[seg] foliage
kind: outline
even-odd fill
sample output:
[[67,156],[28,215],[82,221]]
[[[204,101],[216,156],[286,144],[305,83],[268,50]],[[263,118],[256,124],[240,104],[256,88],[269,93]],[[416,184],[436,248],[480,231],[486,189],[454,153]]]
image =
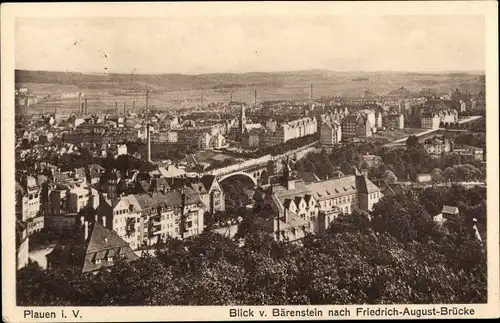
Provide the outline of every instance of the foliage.
[[[438,194],[430,189],[419,196],[408,194],[382,199],[370,214],[356,209],[351,215],[340,215],[323,234],[306,235],[301,246],[274,241],[269,235],[263,235],[247,230],[243,247],[239,247],[235,242],[215,233],[208,232],[184,240],[168,239],[154,256],[145,255],[135,263],[120,263],[110,269],[91,274],[82,274],[72,267],[43,271],[32,263],[17,272],[17,293],[18,305],[44,306],[71,305],[94,306],[125,305],[251,305],[318,304],[485,303],[487,291],[487,269],[484,245],[475,240],[471,227],[471,218],[477,218],[478,226],[485,227],[485,190],[478,188],[470,190],[454,186]],[[435,226],[427,209],[433,203],[447,203],[453,198],[465,202],[459,206],[462,214],[446,221],[442,228]],[[244,218],[250,218],[252,214],[244,214]]]
[[[421,145],[413,144],[409,138],[411,144],[405,149],[391,149],[384,147],[378,147],[371,143],[355,144],[351,143],[335,147],[330,154],[323,152],[309,154],[295,164],[295,169],[302,172],[311,172],[322,178],[332,175],[335,170],[339,170],[345,174],[353,173],[353,165],[361,170],[366,164],[361,157],[365,154],[372,154],[380,157],[382,162],[369,169],[369,177],[386,179],[389,175],[390,180],[394,179],[393,175],[400,180],[416,180],[417,174],[434,172],[435,181],[439,182],[451,180],[451,182],[484,180],[486,173],[486,167],[471,156],[460,156],[456,154],[448,154],[441,156],[430,156]],[[435,170],[442,170],[442,174]]]

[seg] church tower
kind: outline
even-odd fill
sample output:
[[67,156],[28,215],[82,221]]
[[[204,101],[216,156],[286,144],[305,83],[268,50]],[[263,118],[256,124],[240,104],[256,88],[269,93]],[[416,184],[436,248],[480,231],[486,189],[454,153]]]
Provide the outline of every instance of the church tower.
[[288,156],[283,169],[283,186],[286,187],[287,190],[294,190],[295,188],[295,180],[294,180]]
[[242,133],[244,133],[246,126],[246,122],[245,107],[243,103],[241,103],[241,107],[240,122],[239,126],[241,134]]

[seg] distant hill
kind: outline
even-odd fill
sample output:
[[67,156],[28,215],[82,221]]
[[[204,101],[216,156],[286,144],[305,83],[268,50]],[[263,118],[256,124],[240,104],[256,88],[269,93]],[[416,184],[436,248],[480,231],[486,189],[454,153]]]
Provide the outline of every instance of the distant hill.
[[[484,76],[480,74],[454,73],[420,73],[398,72],[345,72],[322,70],[314,70],[283,72],[256,72],[236,74],[232,73],[219,73],[192,75],[176,74],[108,74],[17,70],[15,72],[15,81],[19,84],[50,84],[68,87],[75,87],[83,91],[105,89],[109,90],[142,91],[147,87],[152,91],[163,93],[179,91],[208,90],[231,92],[236,90],[247,91],[255,89],[260,90],[259,94],[266,95],[270,97],[284,99],[293,94],[297,97],[304,97],[308,96],[310,84],[314,84],[314,96],[334,94],[363,95],[366,89],[380,93],[387,93],[396,88],[404,87],[406,91],[418,91],[423,87],[430,87],[440,91],[444,91],[465,85],[469,91],[476,92],[484,86]],[[359,87],[362,81],[363,87]]]

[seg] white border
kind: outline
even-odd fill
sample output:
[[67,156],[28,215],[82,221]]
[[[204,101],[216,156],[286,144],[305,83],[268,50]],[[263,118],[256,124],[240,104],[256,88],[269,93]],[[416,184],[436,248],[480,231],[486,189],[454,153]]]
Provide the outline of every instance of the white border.
[[[295,16],[340,15],[480,15],[485,16],[486,26],[486,55],[487,135],[488,229],[488,304],[461,306],[475,309],[474,318],[499,317],[499,267],[498,170],[498,32],[497,1],[487,1],[377,2],[289,2],[191,3],[89,3],[1,4],[1,65],[2,77],[1,81],[2,187],[2,317],[7,322],[31,322],[43,320],[31,320],[23,318],[23,307],[15,307],[15,253],[13,248],[15,239],[13,210],[14,200],[14,162],[13,158],[14,136],[13,126],[14,86],[14,18],[19,17],[158,17],[172,16],[179,17],[246,15]],[[178,307],[68,307],[64,311],[79,310],[83,317],[77,320],[81,322],[136,321],[144,321],[243,320],[229,317],[229,307],[198,307],[180,306]],[[334,308],[348,308],[354,311],[357,306],[291,306],[286,309],[303,308],[319,308],[325,312]],[[412,317],[350,317],[361,319],[403,319]],[[440,305],[409,305],[409,308],[432,308]],[[265,309],[269,312],[271,306],[264,307],[252,306],[253,311]],[[62,308],[39,308],[46,311],[54,310],[59,313]],[[254,319],[271,319],[270,314],[264,318],[255,317]],[[387,306],[369,306],[374,309]],[[398,305],[397,308],[403,309],[406,305]],[[335,319],[325,317],[312,319]],[[293,316],[279,319],[294,319]]]

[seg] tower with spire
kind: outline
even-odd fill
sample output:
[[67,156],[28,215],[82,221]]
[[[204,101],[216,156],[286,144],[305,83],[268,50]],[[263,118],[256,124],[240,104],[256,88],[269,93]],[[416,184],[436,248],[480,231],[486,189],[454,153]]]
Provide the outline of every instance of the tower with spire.
[[244,133],[246,126],[246,119],[245,110],[245,106],[242,102],[241,105],[241,110],[240,117],[239,128],[241,133]]

